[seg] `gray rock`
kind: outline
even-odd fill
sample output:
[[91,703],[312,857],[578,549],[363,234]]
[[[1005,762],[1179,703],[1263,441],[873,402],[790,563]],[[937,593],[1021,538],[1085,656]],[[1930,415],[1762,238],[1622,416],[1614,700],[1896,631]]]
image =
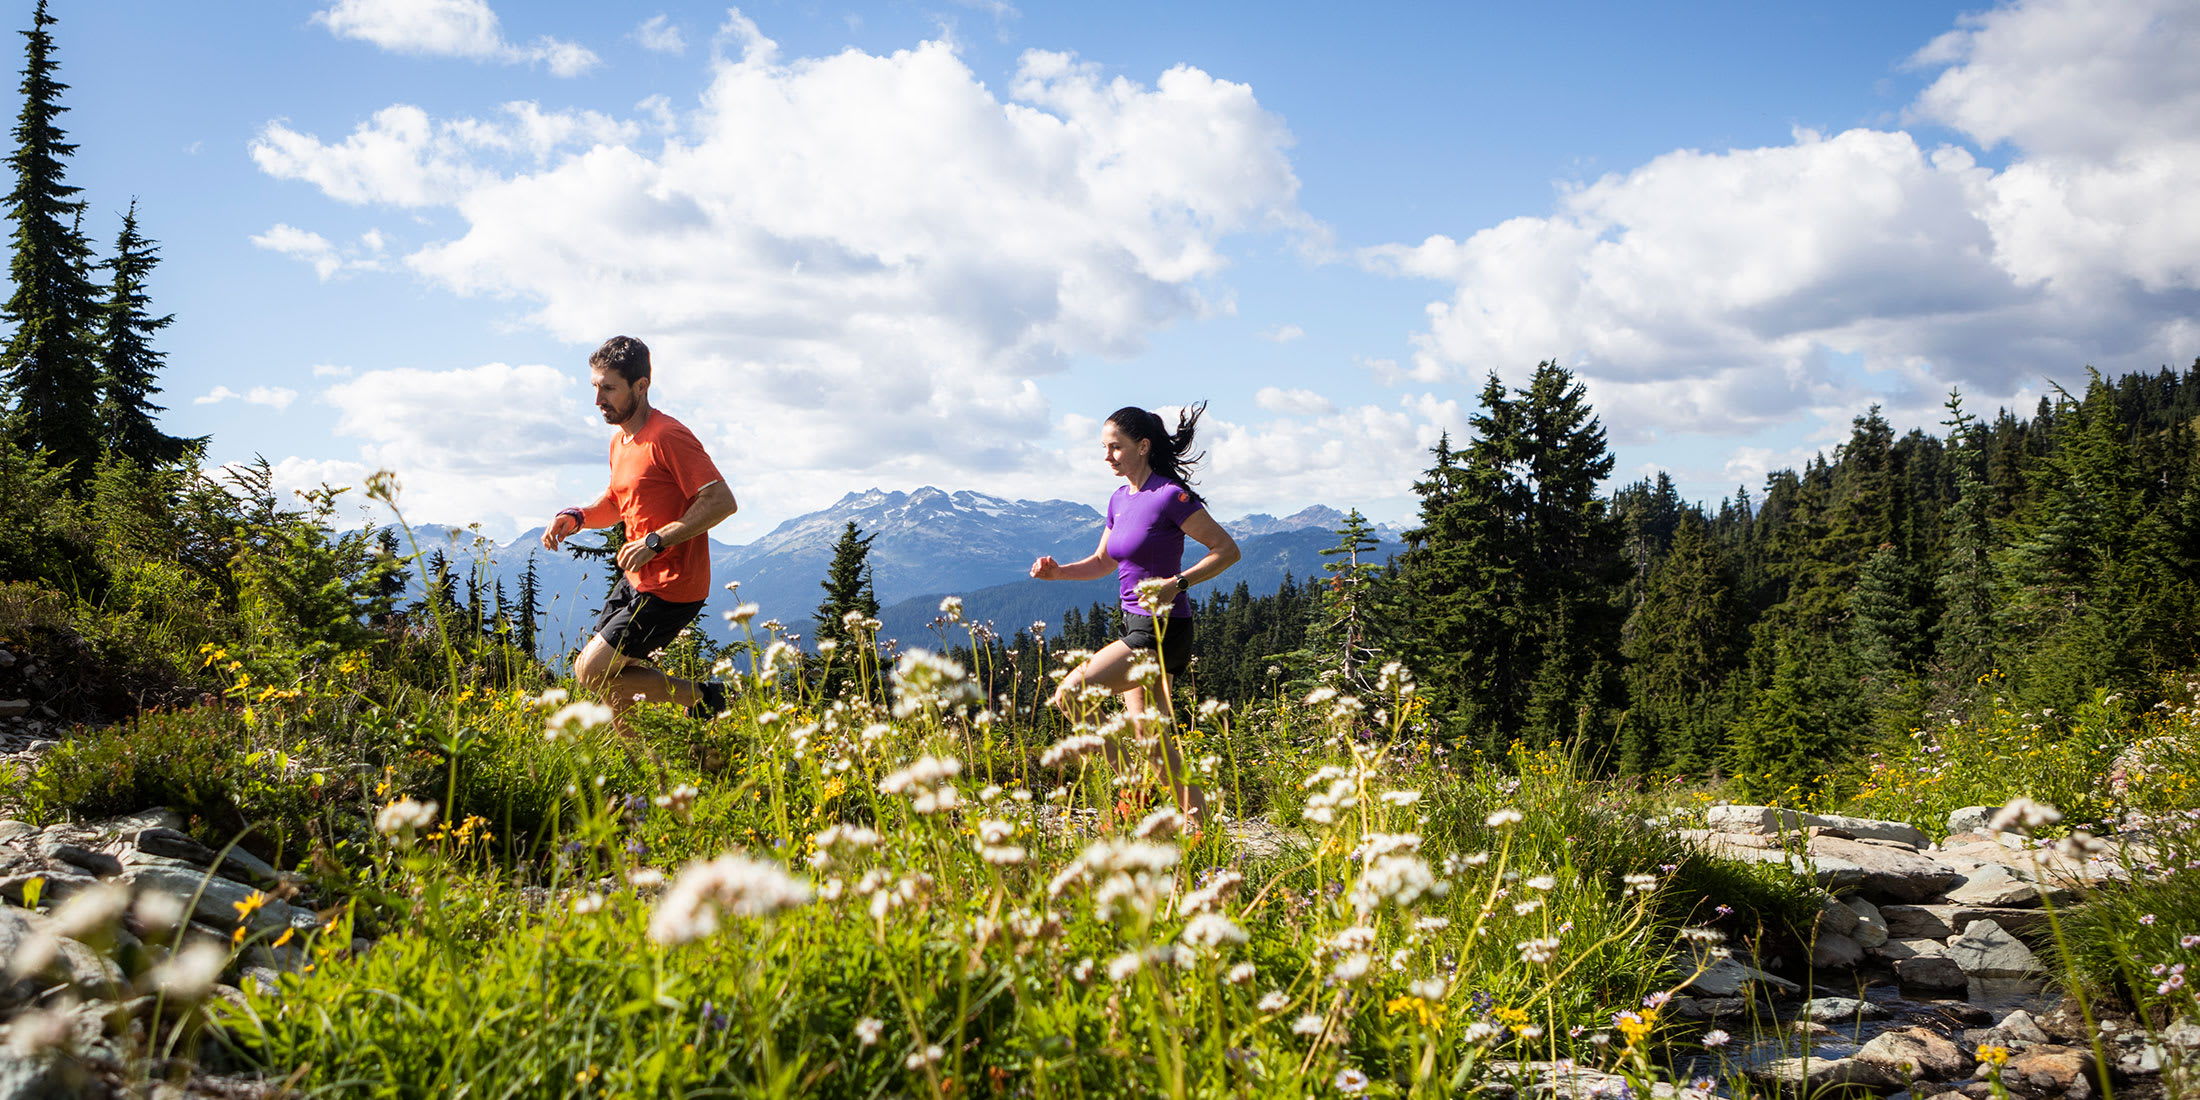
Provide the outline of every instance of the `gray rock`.
[[162,827],[154,827],[141,830],[127,837],[130,844],[139,850],[154,855],[182,861],[202,867],[211,867],[218,856],[213,850],[178,830]]
[[1849,934],[1863,947],[1870,948],[1885,944],[1890,939],[1890,931],[1884,916],[1873,903],[1860,897],[1843,898],[1843,904],[1857,916],[1857,928]]
[[1818,815],[1820,826],[1828,831],[1858,840],[1883,841],[1898,843],[1914,849],[1922,849],[1930,845],[1930,839],[1924,832],[1906,823],[1893,821],[1834,815]]
[[38,832],[38,828],[20,820],[7,819],[0,819],[0,843],[8,842],[34,834]]
[[1821,900],[1818,928],[1820,933],[1828,932],[1846,935],[1852,935],[1858,924],[1858,913],[1841,899],[1827,896]]
[[1960,931],[1967,929],[1971,923],[1984,920],[1993,921],[2010,934],[2030,944],[2043,946],[2053,938],[2047,910],[2000,907],[1951,905],[1933,907],[1945,914],[1944,919],[1949,926]]
[[1859,1087],[1879,1091],[1890,1091],[1906,1087],[1908,1079],[1879,1064],[1852,1058],[1789,1057],[1767,1060],[1744,1068],[1744,1075],[1759,1085],[1808,1096],[1839,1086]]
[[2013,1055],[2002,1071],[2002,1080],[2011,1092],[2021,1096],[2065,1100],[2086,1100],[2095,1095],[2092,1079],[2096,1063],[2092,1051],[2083,1048],[2048,1044],[2036,1046]]
[[1944,940],[1956,935],[1956,929],[1950,926],[1943,911],[1949,908],[1901,904],[1879,905],[1879,910],[1886,924],[1891,939],[1908,940]]
[[1898,981],[1903,987],[1921,990],[1943,991],[1967,988],[1969,979],[1957,961],[1945,955],[1922,955],[1895,961],[1894,968]]
[[1909,1027],[1886,1032],[1870,1040],[1854,1055],[1857,1060],[1881,1065],[1908,1080],[1917,1079],[1939,1082],[1958,1080],[1969,1074],[1975,1063],[1957,1045],[1941,1035],[1921,1027]]
[[1998,806],[1970,806],[1951,811],[1946,821],[1948,834],[1984,833],[1986,824],[2002,808]]
[[[258,892],[249,886],[203,872],[181,871],[170,866],[132,866],[124,872],[123,879],[139,889],[161,892],[190,907],[195,918],[223,927],[236,927],[239,919],[239,905]],[[310,929],[318,923],[312,913],[298,910],[278,899],[267,897],[262,905],[247,918],[247,925],[254,933],[279,934],[284,928]]]
[[2032,950],[1991,920],[1978,920],[1970,923],[1962,934],[1948,944],[1948,956],[1960,966],[1967,977],[1977,979],[2025,979],[2039,976],[2041,969]]
[[59,1052],[50,1051],[29,1055],[20,1054],[8,1043],[0,1042],[0,1098],[7,1100],[74,1100],[87,1094],[91,1079],[80,1062]]
[[1980,864],[1964,874],[1963,881],[1946,892],[1946,899],[1954,904],[1999,907],[2023,907],[2039,905],[2039,891],[2032,883],[2021,878],[2008,867],[2000,864]]
[[34,880],[40,882],[38,896],[40,905],[47,905],[61,901],[81,890],[97,885],[98,880],[88,875],[63,871],[41,870],[14,873],[0,879],[0,897],[16,905],[23,905]]
[[46,859],[61,862],[101,878],[113,877],[121,872],[123,866],[114,856],[73,843],[43,843],[38,846],[37,854]]
[[1812,942],[1810,960],[1812,968],[1820,970],[1851,970],[1865,959],[1863,948],[1852,937],[1834,932],[1820,931]]
[[0,700],[0,718],[10,718],[19,717],[29,714],[34,707],[27,699],[11,699],[9,700]]
[[1797,1012],[1800,1018],[1819,1024],[1838,1024],[1864,1020],[1878,1020],[1888,1018],[1890,1014],[1886,1008],[1872,1001],[1838,997],[1818,997],[1805,1001]]
[[1868,955],[1891,963],[1923,956],[1945,956],[1945,947],[1940,941],[1921,939],[1892,939],[1883,944],[1867,949]]
[[1767,806],[1726,805],[1709,807],[1705,820],[1708,827],[1716,831],[1760,834],[1793,833],[1824,823],[1817,815]]
[[183,831],[187,823],[180,813],[165,807],[154,807],[94,823],[92,828],[105,835],[117,837],[151,828],[165,828],[179,832]]
[[1939,896],[1962,880],[1962,874],[1955,869],[1919,854],[1902,849],[1821,835],[1809,841],[1807,851],[1814,863],[1826,859],[1840,860],[1861,869],[1860,892],[1867,896],[1901,902],[1922,902]]
[[1995,1025],[1992,1031],[2001,1043],[2016,1049],[2036,1044],[2046,1044],[2051,1040],[2030,1012],[2017,1008],[2009,1013]]
[[1751,987],[1761,987],[1789,995],[1800,993],[1802,987],[1791,981],[1762,971],[1729,957],[1705,960],[1698,972],[1684,986],[1698,996],[1716,998],[1746,996]]

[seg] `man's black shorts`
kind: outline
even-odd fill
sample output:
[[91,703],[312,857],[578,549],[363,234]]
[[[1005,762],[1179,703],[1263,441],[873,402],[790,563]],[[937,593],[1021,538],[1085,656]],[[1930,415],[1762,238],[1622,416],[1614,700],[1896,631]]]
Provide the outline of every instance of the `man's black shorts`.
[[638,592],[623,578],[611,594],[597,622],[595,633],[602,636],[615,652],[630,658],[647,660],[649,655],[671,643],[683,629],[696,619],[706,601],[673,604],[652,594]]
[[[1194,635],[1193,620],[1190,616],[1169,618],[1158,641],[1165,670],[1172,676],[1182,673],[1191,659]],[[1153,617],[1125,613],[1127,628],[1122,640],[1133,651],[1154,651],[1158,645]]]

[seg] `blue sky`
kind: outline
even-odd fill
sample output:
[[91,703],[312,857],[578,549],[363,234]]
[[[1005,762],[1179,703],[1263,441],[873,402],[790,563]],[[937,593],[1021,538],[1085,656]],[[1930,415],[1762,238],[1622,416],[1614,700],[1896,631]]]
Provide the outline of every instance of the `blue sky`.
[[1588,383],[1628,480],[1661,468],[1708,501],[1845,438],[1848,421],[1876,400],[1900,426],[1932,425],[1952,384],[1981,406],[2033,401],[2049,379],[2187,364],[2200,352],[2200,202],[2186,183],[2200,164],[2200,20],[2189,3],[1540,5],[804,4],[615,6],[470,0],[329,0],[290,6],[61,2],[55,30],[89,231],[104,247],[131,197],[165,255],[152,292],[179,319],[164,338],[169,429],[213,436],[217,462],[265,454],[294,486],[397,469],[411,516],[508,535],[601,488],[604,427],[585,405],[585,354],[614,331],[643,336],[658,352],[657,400],[709,442],[745,507],[723,536],[738,542],[853,489],[926,485],[1095,501],[1109,489],[1092,437],[1113,407],[1210,400],[1205,490],[1220,514],[1357,504],[1382,521],[1411,518],[1410,484],[1438,432],[1460,432],[1487,372],[1514,378],[1555,357]]

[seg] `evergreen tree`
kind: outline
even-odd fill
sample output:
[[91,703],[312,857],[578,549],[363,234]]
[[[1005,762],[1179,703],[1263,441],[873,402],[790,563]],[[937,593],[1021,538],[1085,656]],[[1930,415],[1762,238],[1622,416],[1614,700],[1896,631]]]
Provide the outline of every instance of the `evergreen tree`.
[[1990,515],[1994,494],[1985,479],[1984,429],[1963,409],[1960,393],[1951,392],[1947,405],[1957,487],[1949,524],[1948,544],[1936,585],[1942,608],[1937,628],[1937,666],[1943,692],[1966,692],[1999,665],[1999,640],[1994,622],[1999,582],[1993,561],[1995,548]]
[[1331,575],[1320,600],[1325,632],[1336,646],[1326,654],[1344,681],[1351,684],[1374,653],[1368,642],[1369,589],[1373,578],[1381,572],[1381,566],[1361,558],[1380,546],[1380,540],[1357,507],[1350,509],[1344,525],[1337,530],[1340,543],[1319,553],[1333,560],[1324,564],[1322,569]]
[[873,585],[872,570],[867,560],[868,550],[877,535],[863,536],[854,521],[848,521],[835,545],[833,557],[821,585],[826,595],[814,613],[814,636],[819,642],[829,639],[844,648],[832,665],[824,689],[828,697],[837,693],[844,669],[851,667],[858,655],[847,648],[855,636],[844,621],[851,612],[866,618],[876,618],[880,607]]
[[14,290],[0,314],[14,329],[0,355],[0,388],[11,405],[6,426],[9,437],[27,450],[47,450],[77,486],[92,479],[100,441],[98,376],[91,336],[96,309],[94,287],[85,274],[90,250],[73,225],[83,209],[77,189],[64,183],[64,160],[76,150],[58,124],[60,93],[68,87],[56,80],[52,37],[46,28],[56,23],[39,0],[28,32],[26,64],[20,88],[24,102],[14,131],[17,147],[10,159],[15,184],[6,201],[14,228],[10,272]]
[[516,642],[520,649],[531,656],[539,656],[538,643],[538,617],[541,613],[540,598],[540,581],[536,556],[531,550],[519,582],[515,608]]
[[1665,767],[1688,773],[1708,770],[1719,762],[1725,718],[1719,687],[1734,669],[1736,629],[1732,578],[1708,524],[1698,510],[1685,507],[1676,526],[1670,551],[1653,569],[1642,600],[1623,630],[1622,654],[1626,658],[1630,708],[1620,743],[1620,766],[1635,774]]
[[153,415],[163,410],[150,399],[160,390],[155,381],[166,356],[153,348],[152,337],[173,322],[173,315],[152,316],[145,286],[148,275],[157,261],[158,246],[139,235],[134,200],[124,217],[113,256],[104,264],[112,274],[107,300],[100,311],[99,367],[101,439],[106,449],[149,467],[172,463],[204,444],[205,439],[183,439],[161,433]]
[[1438,444],[1435,465],[1415,488],[1422,498],[1420,527],[1409,533],[1393,606],[1398,619],[1393,647],[1408,658],[1437,713],[1446,716],[1453,733],[1469,735],[1493,750],[1512,738],[1545,739],[1604,729],[1621,698],[1618,678],[1619,596],[1626,575],[1619,530],[1597,488],[1613,467],[1602,427],[1569,372],[1547,361],[1539,365],[1528,386],[1510,394],[1493,374],[1481,394],[1483,410],[1471,420],[1477,432],[1460,464],[1445,440]]

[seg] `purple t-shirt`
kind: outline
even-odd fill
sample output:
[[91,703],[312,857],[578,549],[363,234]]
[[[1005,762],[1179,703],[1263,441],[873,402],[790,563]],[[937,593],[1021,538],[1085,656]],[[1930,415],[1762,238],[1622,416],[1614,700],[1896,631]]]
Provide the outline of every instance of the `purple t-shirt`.
[[[1137,586],[1144,579],[1174,577],[1181,571],[1185,537],[1181,523],[1204,508],[1183,485],[1153,473],[1136,492],[1127,485],[1118,488],[1108,503],[1106,555],[1118,562],[1121,607],[1128,614],[1145,616],[1149,613],[1139,604]],[[1169,617],[1189,617],[1192,613],[1188,594],[1178,593],[1172,605]]]

